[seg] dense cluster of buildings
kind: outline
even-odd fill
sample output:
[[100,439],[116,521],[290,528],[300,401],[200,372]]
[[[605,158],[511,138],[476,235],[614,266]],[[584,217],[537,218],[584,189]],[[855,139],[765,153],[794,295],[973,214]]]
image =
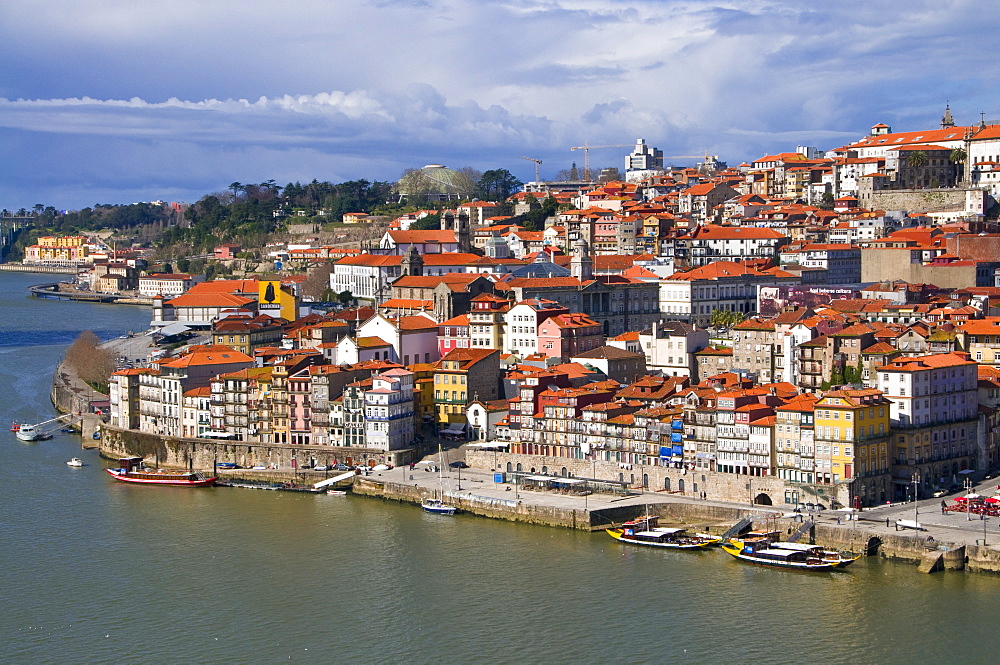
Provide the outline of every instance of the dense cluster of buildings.
[[331,265],[330,286],[367,304],[324,314],[303,312],[296,278],[203,282],[186,275],[151,275],[138,287],[155,290],[154,326],[211,331],[211,343],[114,375],[111,400],[114,424],[166,437],[227,438],[244,446],[292,445],[358,459],[404,459],[418,437],[439,436],[497,448],[488,465],[498,470],[607,478],[650,489],[766,503],[811,501],[847,506],[868,505],[955,486],[967,471],[996,467],[1000,390],[1000,236],[990,221],[1000,170],[1000,126],[957,127],[947,111],[939,129],[899,134],[877,124],[869,137],[825,153],[807,147],[730,168],[713,158],[695,168],[663,169],[662,153],[640,141],[626,163],[626,179],[575,189],[535,182],[512,198],[519,210],[534,210],[543,196],[561,204],[540,230],[527,230],[486,202],[459,204],[444,214],[441,230],[410,230],[419,213],[395,220],[382,238],[361,251],[310,259]]

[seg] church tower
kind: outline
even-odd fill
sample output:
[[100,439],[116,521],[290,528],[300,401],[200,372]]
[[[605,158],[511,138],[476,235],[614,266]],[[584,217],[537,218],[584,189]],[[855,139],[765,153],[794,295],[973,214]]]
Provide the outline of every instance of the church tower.
[[458,251],[461,253],[470,253],[472,248],[471,237],[470,222],[469,215],[464,212],[460,212],[458,216],[456,235],[458,242]]
[[946,104],[946,108],[943,116],[941,120],[940,127],[942,129],[950,128],[955,126],[955,122],[950,110],[950,106]]
[[589,248],[585,240],[581,237],[574,242],[570,267],[572,276],[582,281],[593,280],[593,261],[589,253]]
[[401,262],[401,275],[422,276],[423,272],[424,262],[421,255],[417,251],[415,245],[411,244],[409,251],[403,258]]

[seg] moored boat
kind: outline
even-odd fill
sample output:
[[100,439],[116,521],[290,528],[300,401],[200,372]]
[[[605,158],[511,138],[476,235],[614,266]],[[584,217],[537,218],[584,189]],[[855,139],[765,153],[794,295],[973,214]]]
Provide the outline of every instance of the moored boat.
[[813,571],[830,571],[844,568],[858,559],[861,555],[851,555],[817,545],[781,541],[776,539],[776,532],[761,534],[750,534],[744,539],[731,539],[722,545],[722,549],[732,556],[740,560],[759,565]]
[[721,538],[705,534],[690,534],[686,528],[678,527],[658,527],[658,517],[648,515],[638,519],[627,522],[620,527],[605,529],[609,535],[619,541],[632,544],[675,549],[693,550],[702,549],[716,545],[721,542]]
[[15,432],[15,436],[22,441],[34,441],[38,440],[39,436],[38,430],[31,424],[21,424]]
[[120,459],[120,467],[105,469],[117,480],[129,483],[151,485],[171,486],[204,487],[214,485],[217,479],[216,477],[207,477],[202,472],[177,470],[155,469],[144,467],[142,457],[130,457]]
[[424,511],[436,514],[454,515],[457,509],[454,505],[447,504],[438,499],[426,499],[422,501],[421,505]]
[[72,458],[71,460],[67,461],[67,465],[71,467],[81,467],[85,465],[80,458]]

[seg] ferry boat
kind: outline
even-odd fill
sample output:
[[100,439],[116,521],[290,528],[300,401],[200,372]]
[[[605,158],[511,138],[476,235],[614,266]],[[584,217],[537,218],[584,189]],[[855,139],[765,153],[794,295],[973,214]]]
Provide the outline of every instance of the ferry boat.
[[777,540],[777,531],[762,534],[752,533],[741,539],[731,539],[722,545],[722,549],[737,559],[758,565],[814,571],[830,571],[844,568],[858,559],[860,555],[850,555],[816,545],[802,543],[784,542]]
[[21,424],[15,431],[15,436],[22,441],[34,441],[39,440],[40,436],[34,425],[30,424]]
[[721,543],[721,538],[705,534],[690,534],[686,528],[671,528],[658,526],[658,520],[656,516],[648,515],[626,523],[620,527],[605,529],[613,539],[632,544],[666,548],[691,550],[707,548]]
[[143,459],[139,457],[120,458],[120,467],[106,469],[108,473],[117,480],[129,483],[166,486],[203,487],[215,485],[217,477],[206,477],[202,472],[175,470],[154,469],[143,466]]

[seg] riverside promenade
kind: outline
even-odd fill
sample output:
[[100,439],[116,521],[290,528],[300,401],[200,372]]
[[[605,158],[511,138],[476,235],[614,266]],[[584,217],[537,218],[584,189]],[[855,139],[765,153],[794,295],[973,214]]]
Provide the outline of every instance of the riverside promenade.
[[[921,530],[896,528],[896,519],[913,520],[914,510],[912,502],[866,509],[857,514],[829,510],[800,513],[789,512],[789,508],[707,500],[675,494],[631,490],[627,496],[600,493],[577,495],[548,490],[530,490],[510,482],[496,482],[493,471],[471,468],[453,468],[448,463],[463,459],[462,449],[446,451],[441,475],[427,468],[440,463],[438,453],[425,458],[424,463],[371,473],[355,479],[354,493],[419,504],[421,497],[443,497],[457,505],[462,511],[480,516],[596,531],[646,513],[659,515],[667,522],[720,533],[744,516],[754,515],[755,527],[779,530],[788,534],[810,519],[816,523],[806,537],[827,546],[889,557],[921,565],[928,572],[945,569],[1000,573],[1000,520],[982,522],[975,514],[970,521],[964,513],[940,513],[940,499],[921,500],[916,508]],[[981,493],[992,493],[998,481],[985,481],[978,488]],[[986,524],[986,540],[983,544],[983,525]]]

